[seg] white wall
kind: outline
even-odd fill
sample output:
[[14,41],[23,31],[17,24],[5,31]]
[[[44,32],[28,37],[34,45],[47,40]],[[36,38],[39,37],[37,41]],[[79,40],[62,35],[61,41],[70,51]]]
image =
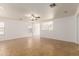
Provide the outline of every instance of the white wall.
[[77,40],[79,45],[79,16],[78,14],[77,20],[76,24],[77,22],[77,28],[78,26],[77,31]]
[[[76,42],[76,41],[75,37],[76,39],[75,30],[76,32],[75,27],[75,16],[69,16],[71,17],[66,17],[53,20],[52,20],[54,24],[52,25],[53,27],[53,31],[49,32],[50,31],[41,31],[40,35],[41,33],[41,37],[53,38],[59,40],[72,42]],[[0,19],[0,21],[5,23],[5,33],[3,41],[4,40],[13,39],[23,37],[28,37],[32,35],[32,33],[29,33],[29,29],[28,31],[27,26],[30,24],[27,24],[27,22],[17,20],[7,19]],[[1,42],[1,38],[0,40]]]
[[76,42],[76,37],[75,33],[76,35],[75,30],[76,32],[75,27],[75,23],[76,25],[75,20],[75,16],[69,16],[71,17],[66,17],[52,20],[54,24],[52,25],[53,27],[53,31],[49,32],[50,31],[41,31],[41,37],[53,38],[59,40],[72,42]]
[[8,19],[0,19],[0,21],[5,23],[5,34],[3,39],[1,40],[0,38],[0,41],[5,40],[14,39],[22,37],[28,37],[32,34],[30,34],[28,29],[27,28],[27,23],[23,21],[16,20]]

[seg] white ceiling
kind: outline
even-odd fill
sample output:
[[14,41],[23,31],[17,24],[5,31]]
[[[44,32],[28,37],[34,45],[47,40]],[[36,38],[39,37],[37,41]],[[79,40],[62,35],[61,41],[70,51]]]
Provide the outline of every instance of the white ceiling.
[[79,4],[74,3],[76,4],[72,3],[56,3],[56,7],[51,8],[49,7],[50,3],[0,3],[0,17],[5,17],[19,19],[30,20],[32,20],[27,17],[24,15],[32,14],[32,13],[36,14],[40,16],[40,19],[38,20],[45,20],[58,18],[68,16],[74,15],[76,12],[78,5]]

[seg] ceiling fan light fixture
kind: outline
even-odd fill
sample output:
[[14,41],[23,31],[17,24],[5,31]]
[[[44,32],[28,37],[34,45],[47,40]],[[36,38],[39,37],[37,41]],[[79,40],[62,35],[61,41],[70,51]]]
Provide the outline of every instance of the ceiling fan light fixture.
[[25,16],[32,20],[32,21],[37,20],[41,17],[37,14],[26,14]]

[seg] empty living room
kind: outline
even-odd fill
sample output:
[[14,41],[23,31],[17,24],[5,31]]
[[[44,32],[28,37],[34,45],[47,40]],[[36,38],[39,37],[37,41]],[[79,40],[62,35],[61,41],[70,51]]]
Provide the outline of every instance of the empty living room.
[[79,3],[0,3],[0,56],[79,56]]

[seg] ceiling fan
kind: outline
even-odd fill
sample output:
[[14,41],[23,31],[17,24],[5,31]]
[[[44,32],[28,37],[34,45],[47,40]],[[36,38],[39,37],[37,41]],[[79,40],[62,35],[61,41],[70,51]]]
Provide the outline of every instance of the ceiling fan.
[[30,15],[32,16],[32,21],[37,20],[41,17],[39,16],[35,16],[34,14]]

